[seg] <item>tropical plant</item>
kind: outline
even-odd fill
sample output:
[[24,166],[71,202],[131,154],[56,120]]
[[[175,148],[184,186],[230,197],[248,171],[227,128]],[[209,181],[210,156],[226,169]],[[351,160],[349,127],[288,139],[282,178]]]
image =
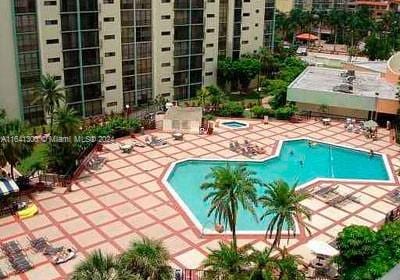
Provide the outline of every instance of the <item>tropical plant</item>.
[[251,271],[249,280],[270,280],[274,279],[275,273],[279,268],[279,264],[277,258],[271,256],[271,251],[266,248],[262,251],[256,250],[253,248],[251,253],[249,259],[252,265],[251,267]]
[[207,89],[210,95],[209,100],[214,110],[218,110],[221,104],[225,101],[226,97],[224,92],[219,88],[217,86],[211,85],[212,86],[208,86]]
[[203,109],[210,104],[210,100],[211,96],[209,91],[207,87],[202,87],[202,88],[198,90],[196,94],[196,98],[198,102],[199,106],[201,106]]
[[242,165],[234,167],[228,164],[225,166],[221,166],[213,167],[205,179],[211,179],[211,181],[202,184],[200,189],[207,191],[203,201],[209,201],[211,205],[208,215],[209,216],[213,215],[216,222],[225,226],[229,225],[232,235],[233,240],[232,245],[234,249],[237,249],[236,230],[237,218],[240,208],[248,212],[256,218],[255,213],[255,207],[257,203],[257,197],[255,185],[259,184],[258,180],[254,177],[255,173],[246,169],[246,167]]
[[133,242],[129,249],[121,255],[121,265],[129,271],[140,275],[143,279],[150,280],[168,280],[172,279],[173,273],[172,269],[169,265],[168,262],[170,258],[168,251],[160,241],[144,238],[142,240]]
[[54,114],[55,110],[60,106],[61,102],[65,100],[64,90],[54,76],[50,75],[51,74],[46,74],[41,77],[40,83],[38,88],[35,94],[36,96],[34,103],[39,103],[43,106],[43,110],[50,116],[50,135],[53,131],[53,126]]
[[77,266],[73,272],[71,279],[74,280],[140,280],[144,279],[137,275],[131,273],[127,270],[121,267],[118,262],[113,256],[104,254],[98,250],[89,255],[86,259]]
[[242,117],[243,115],[244,109],[243,105],[237,102],[230,101],[228,102],[223,104],[222,106],[218,112],[219,115],[225,117]]
[[234,78],[238,80],[241,85],[241,87],[247,94],[250,83],[256,76],[260,71],[261,65],[259,60],[251,58],[242,58],[233,62],[233,66]]
[[16,120],[10,121],[6,120],[2,120],[0,124],[0,134],[2,138],[0,141],[0,166],[4,167],[7,163],[10,165],[10,169],[11,177],[14,178],[14,170],[17,164],[21,162],[24,158],[29,156],[32,153],[33,143],[29,141],[23,141],[22,137],[23,138],[26,133],[26,128],[20,121]]
[[81,122],[75,111],[71,108],[70,108],[66,106],[65,107],[59,108],[55,113],[55,123],[56,121],[57,131],[62,135],[60,136],[71,137],[76,136],[80,130],[81,124]]
[[227,244],[220,242],[219,243],[220,248],[215,250],[211,250],[207,257],[203,263],[204,268],[208,271],[205,273],[206,279],[214,280],[216,279],[237,280],[247,280],[249,273],[250,258],[247,254],[250,248],[249,246],[244,246],[238,249],[236,247],[233,243]]
[[296,224],[302,227],[309,232],[309,230],[305,223],[303,218],[310,219],[311,215],[308,209],[301,204],[301,202],[310,197],[310,194],[304,191],[296,191],[296,184],[289,186],[288,183],[282,180],[277,180],[264,185],[265,188],[264,195],[259,198],[259,203],[264,207],[265,211],[261,217],[261,221],[268,217],[271,217],[267,227],[266,234],[271,239],[274,232],[275,234],[274,241],[270,250],[280,245],[281,238],[283,229],[287,230],[289,237],[291,232],[295,237],[296,233]]

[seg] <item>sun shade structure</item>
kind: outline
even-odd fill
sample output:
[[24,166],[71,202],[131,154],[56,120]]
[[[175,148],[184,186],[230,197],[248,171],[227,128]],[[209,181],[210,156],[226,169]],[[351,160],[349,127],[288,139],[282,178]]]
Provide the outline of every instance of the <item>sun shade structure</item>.
[[308,248],[316,254],[320,255],[329,256],[329,257],[337,255],[339,252],[338,250],[332,247],[332,246],[325,242],[317,240],[310,240],[307,244]]
[[9,180],[5,178],[0,178],[0,197],[6,196],[12,193],[14,193],[19,192],[19,188],[17,184],[12,180],[11,179]]
[[308,33],[303,33],[298,35],[297,34],[296,39],[304,41],[314,41],[318,40],[318,37],[312,34]]

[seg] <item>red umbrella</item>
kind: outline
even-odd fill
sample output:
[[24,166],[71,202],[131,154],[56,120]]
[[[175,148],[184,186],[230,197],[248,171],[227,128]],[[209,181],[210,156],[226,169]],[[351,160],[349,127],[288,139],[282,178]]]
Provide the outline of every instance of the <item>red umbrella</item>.
[[313,41],[318,40],[318,37],[312,34],[308,33],[303,33],[296,36],[296,38],[300,40],[307,41]]

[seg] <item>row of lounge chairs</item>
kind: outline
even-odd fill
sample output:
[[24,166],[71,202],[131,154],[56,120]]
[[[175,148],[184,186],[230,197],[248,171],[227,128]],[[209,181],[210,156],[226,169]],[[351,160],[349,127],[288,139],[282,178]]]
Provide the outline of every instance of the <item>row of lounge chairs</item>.
[[240,144],[238,141],[230,142],[229,147],[230,150],[234,152],[238,152],[246,156],[250,156],[258,154],[263,154],[265,153],[265,149],[256,145],[251,144],[248,140],[244,140],[244,144]]
[[321,197],[325,199],[327,199],[326,202],[330,206],[338,208],[350,202],[360,203],[359,197],[357,197],[351,194],[342,194],[338,191],[339,187],[339,185],[335,185],[337,186],[328,186],[320,188],[317,190],[313,192],[313,195]]
[[29,240],[30,243],[36,252],[40,252],[44,254],[45,255],[52,256],[52,263],[55,264],[59,264],[64,263],[70,260],[76,256],[76,252],[74,249],[70,248],[65,248],[64,246],[56,247],[52,246],[47,240],[46,238],[42,237],[33,240]]
[[7,257],[12,266],[15,270],[16,271],[20,273],[25,272],[33,268],[32,264],[27,257],[25,253],[20,245],[17,241],[10,241],[5,243],[1,246],[2,250]]

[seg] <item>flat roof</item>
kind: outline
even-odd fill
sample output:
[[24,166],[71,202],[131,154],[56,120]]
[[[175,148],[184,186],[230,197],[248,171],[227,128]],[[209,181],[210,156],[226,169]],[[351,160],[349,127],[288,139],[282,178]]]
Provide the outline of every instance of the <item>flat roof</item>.
[[345,84],[344,78],[339,74],[347,72],[348,70],[319,67],[309,66],[290,84],[289,88],[295,89],[324,92],[333,92],[345,95],[372,97],[376,97],[375,93],[379,92],[379,98],[386,99],[397,100],[396,94],[397,90],[396,86],[389,83],[382,79],[379,73],[370,73],[355,71],[355,79],[353,83],[353,93],[346,93],[334,91],[333,88],[342,84]]
[[365,62],[353,62],[352,64],[359,67],[365,68],[366,70],[370,70],[376,72],[382,73],[386,73],[387,69],[387,61],[369,61]]

